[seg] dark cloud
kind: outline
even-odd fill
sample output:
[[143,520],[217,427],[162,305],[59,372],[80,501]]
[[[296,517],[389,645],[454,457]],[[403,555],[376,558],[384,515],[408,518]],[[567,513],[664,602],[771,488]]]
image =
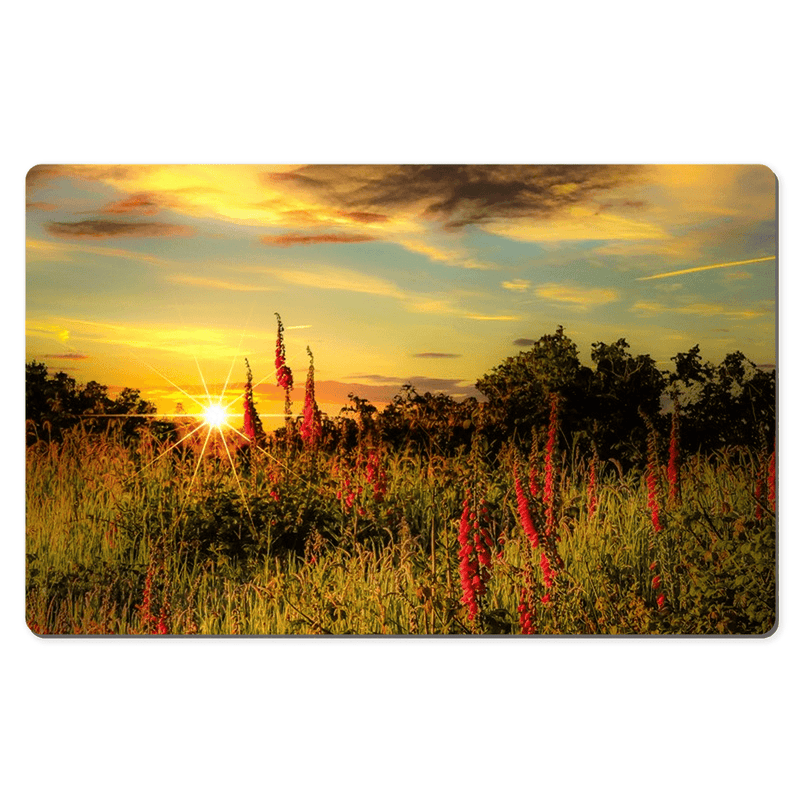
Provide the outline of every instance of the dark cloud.
[[461,354],[448,353],[432,352],[424,352],[415,354],[411,357],[417,358],[440,359],[448,359],[457,358],[461,357]]
[[518,338],[513,341],[513,344],[518,346],[525,347],[530,346],[534,344],[536,340],[531,339],[527,338]]
[[641,200],[625,200],[601,203],[596,212],[598,214],[604,211],[615,208],[624,208],[640,210],[647,208],[650,205],[646,202]]
[[373,212],[355,211],[341,211],[340,209],[339,214],[353,220],[353,221],[367,224],[379,222],[384,222],[389,219],[388,215]]
[[103,213],[114,214],[152,215],[160,212],[161,204],[157,202],[154,195],[146,193],[139,193],[105,205],[101,210]]
[[194,229],[190,227],[156,222],[125,222],[103,219],[89,219],[83,221],[70,223],[58,222],[51,223],[46,226],[46,230],[52,235],[61,238],[86,238],[161,237],[190,236],[194,234]]
[[60,177],[76,178],[89,180],[120,179],[129,177],[150,171],[154,167],[145,165],[42,165],[33,166],[26,175],[26,186],[29,191]]
[[[289,223],[315,223],[319,222],[319,216],[305,209],[292,209],[281,213],[281,217]],[[273,207],[274,203],[269,203],[269,207]],[[267,208],[267,204],[258,204],[266,206]]]
[[46,354],[42,357],[54,360],[84,360],[89,358],[89,356],[84,354],[76,353],[62,353],[60,354]]
[[326,243],[357,243],[370,241],[374,241],[375,237],[365,235],[345,234],[321,234],[313,235],[291,234],[261,236],[261,242],[269,246],[286,247],[298,245],[310,245]]
[[386,214],[400,210],[410,213],[419,213],[439,220],[445,228],[456,229],[467,225],[527,217],[547,218],[562,209],[577,204],[588,203],[597,192],[621,186],[635,179],[640,167],[631,166],[597,165],[498,166],[464,165],[332,166],[310,165],[286,173],[266,173],[265,179],[293,184],[295,189],[317,201],[343,207],[351,213]]

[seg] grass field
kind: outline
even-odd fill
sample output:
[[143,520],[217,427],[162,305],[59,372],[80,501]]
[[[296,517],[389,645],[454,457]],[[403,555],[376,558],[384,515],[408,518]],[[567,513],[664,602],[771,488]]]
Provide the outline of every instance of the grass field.
[[624,472],[614,464],[576,460],[552,438],[528,454],[508,445],[493,455],[477,440],[470,451],[448,456],[360,445],[354,452],[305,452],[299,441],[288,451],[272,442],[248,452],[216,447],[216,454],[170,448],[145,432],[139,441],[126,446],[118,430],[92,436],[73,428],[60,443],[40,440],[27,449],[27,621],[40,634],[766,634],[776,622],[776,546],[774,468],[765,454],[732,449],[671,464]]

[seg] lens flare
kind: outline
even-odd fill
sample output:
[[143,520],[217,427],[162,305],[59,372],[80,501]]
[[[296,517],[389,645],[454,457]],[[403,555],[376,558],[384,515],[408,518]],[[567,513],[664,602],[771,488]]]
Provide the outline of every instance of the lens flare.
[[221,429],[227,423],[227,410],[222,406],[217,404],[213,404],[206,407],[203,411],[203,418],[206,424],[211,428]]

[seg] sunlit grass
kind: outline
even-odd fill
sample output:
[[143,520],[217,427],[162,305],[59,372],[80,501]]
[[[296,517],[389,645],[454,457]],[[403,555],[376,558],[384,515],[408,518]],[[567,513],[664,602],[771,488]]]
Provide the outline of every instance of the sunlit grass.
[[[386,453],[387,495],[377,501],[357,457],[280,451],[271,444],[244,454],[224,441],[223,431],[205,424],[180,446],[161,444],[146,434],[136,446],[127,446],[117,432],[95,437],[71,430],[61,444],[37,442],[27,452],[28,621],[41,633],[154,633],[141,611],[146,581],[150,575],[152,612],[172,634],[419,634],[518,633],[520,592],[529,546],[517,519],[509,454],[490,460],[468,455],[426,458],[412,452]],[[772,512],[757,520],[753,488],[760,462],[746,451],[727,451],[712,460],[696,457],[685,464],[683,503],[664,509],[664,530],[654,537],[649,517],[645,476],[633,470],[621,478],[614,468],[600,472],[597,513],[589,517],[586,501],[587,473],[582,463],[561,473],[558,486],[558,551],[563,561],[551,604],[536,603],[537,633],[766,633],[775,619],[775,526]],[[466,488],[486,497],[495,542],[503,541],[502,558],[495,558],[478,619],[470,621],[460,600],[458,521]],[[660,587],[654,589],[652,563],[657,561]],[[542,596],[541,576],[534,574],[535,596]],[[348,506],[345,480],[357,491]]]

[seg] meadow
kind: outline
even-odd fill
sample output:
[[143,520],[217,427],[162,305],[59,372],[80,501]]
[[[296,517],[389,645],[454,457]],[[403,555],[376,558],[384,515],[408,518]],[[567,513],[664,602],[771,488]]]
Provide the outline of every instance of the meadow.
[[27,624],[36,634],[217,635],[347,634],[359,635],[586,634],[768,634],[776,623],[775,455],[764,449],[729,446],[704,454],[684,454],[651,426],[647,464],[629,467],[568,446],[560,439],[558,408],[553,402],[548,426],[529,448],[511,440],[493,448],[478,432],[467,446],[450,449],[388,444],[365,434],[352,446],[309,447],[300,436],[265,435],[260,445],[239,447],[242,438],[215,431],[216,447],[176,446],[145,427],[132,439],[119,423],[93,434],[77,425],[52,442],[43,432],[26,448]]

